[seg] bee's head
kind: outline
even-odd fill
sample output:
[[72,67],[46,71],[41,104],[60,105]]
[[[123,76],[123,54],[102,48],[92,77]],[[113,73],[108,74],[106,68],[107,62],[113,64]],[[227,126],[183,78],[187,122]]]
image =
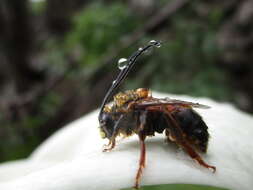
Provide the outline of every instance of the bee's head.
[[101,138],[106,138],[110,139],[112,136],[115,124],[115,121],[113,119],[112,114],[107,112],[103,112],[101,115],[101,117],[99,119],[99,125]]

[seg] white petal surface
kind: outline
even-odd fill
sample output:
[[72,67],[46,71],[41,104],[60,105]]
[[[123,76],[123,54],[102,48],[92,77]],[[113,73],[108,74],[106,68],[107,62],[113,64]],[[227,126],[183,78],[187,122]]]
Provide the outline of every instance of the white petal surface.
[[[102,152],[102,146],[108,142],[100,139],[98,128],[97,110],[63,128],[42,144],[28,159],[24,160],[6,163],[0,165],[0,189],[11,190],[96,190],[100,189],[107,190],[113,190],[133,186],[136,171],[138,167],[139,153],[138,137],[134,136],[119,142],[114,150],[110,152]],[[253,151],[252,137],[253,131],[253,118],[247,114],[237,111],[232,105],[217,103],[208,99],[200,98],[193,98],[186,96],[174,96],[166,94],[154,93],[153,97],[169,97],[189,101],[197,102],[211,106],[211,109],[197,110],[203,117],[209,127],[211,138],[209,144],[208,153],[204,156],[204,160],[208,163],[217,167],[217,172],[213,173],[209,170],[201,167],[175,146],[166,144],[163,135],[157,135],[146,140],[147,152],[147,161],[141,184],[144,185],[178,183],[205,184],[233,189],[239,189],[250,190],[253,186]]]

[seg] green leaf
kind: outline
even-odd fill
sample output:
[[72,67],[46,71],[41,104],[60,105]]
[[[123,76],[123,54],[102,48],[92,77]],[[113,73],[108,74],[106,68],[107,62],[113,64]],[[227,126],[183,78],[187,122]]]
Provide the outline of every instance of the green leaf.
[[[158,185],[144,186],[139,189],[140,190],[187,190],[185,189],[190,190],[227,190],[224,188],[209,186],[202,185],[186,184],[165,184],[163,185]],[[124,190],[132,190],[135,188],[128,188],[126,189],[121,189]]]

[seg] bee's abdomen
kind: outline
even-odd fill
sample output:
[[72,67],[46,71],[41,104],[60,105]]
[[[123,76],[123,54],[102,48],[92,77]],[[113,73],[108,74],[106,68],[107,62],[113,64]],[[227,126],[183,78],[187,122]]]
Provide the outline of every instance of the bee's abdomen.
[[164,116],[161,112],[148,112],[146,125],[147,125],[146,129],[144,130],[146,130],[146,134],[150,136],[154,135],[155,132],[159,133],[163,133],[163,132],[168,126],[167,122]]
[[[162,133],[165,129],[167,126],[167,122],[162,114],[158,112],[148,112],[146,118],[146,120],[144,128],[145,134],[148,136],[154,136],[155,134],[155,132],[160,133]],[[129,112],[124,115],[124,119],[120,122],[120,133],[124,135],[125,136],[129,136],[133,134],[134,133],[138,133],[140,129],[140,122],[138,122],[138,117],[140,113],[136,112]]]
[[208,142],[209,137],[208,128],[206,124],[198,113],[193,110],[189,108],[181,108],[183,109],[179,109],[177,112],[173,113],[172,114],[175,119],[176,119],[184,133],[185,133],[188,140],[192,143],[200,150],[203,152],[206,152],[207,148]]

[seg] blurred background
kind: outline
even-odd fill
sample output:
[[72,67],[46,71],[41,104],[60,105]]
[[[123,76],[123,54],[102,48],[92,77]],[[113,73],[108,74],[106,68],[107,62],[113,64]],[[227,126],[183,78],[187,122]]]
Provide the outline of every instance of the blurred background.
[[42,0],[38,1],[24,0],[0,0],[0,7],[0,151],[0,162],[27,157],[37,146],[59,128],[98,107],[112,81],[118,72],[117,60],[123,57],[127,57],[151,40],[156,39],[164,42],[162,47],[146,53],[140,60],[123,85],[122,90],[143,87],[151,88],[152,90],[177,94],[186,94],[199,97],[209,97],[217,101],[230,102],[242,110],[253,114],[253,67],[252,63],[253,57],[253,0],[205,0],[92,0]]

